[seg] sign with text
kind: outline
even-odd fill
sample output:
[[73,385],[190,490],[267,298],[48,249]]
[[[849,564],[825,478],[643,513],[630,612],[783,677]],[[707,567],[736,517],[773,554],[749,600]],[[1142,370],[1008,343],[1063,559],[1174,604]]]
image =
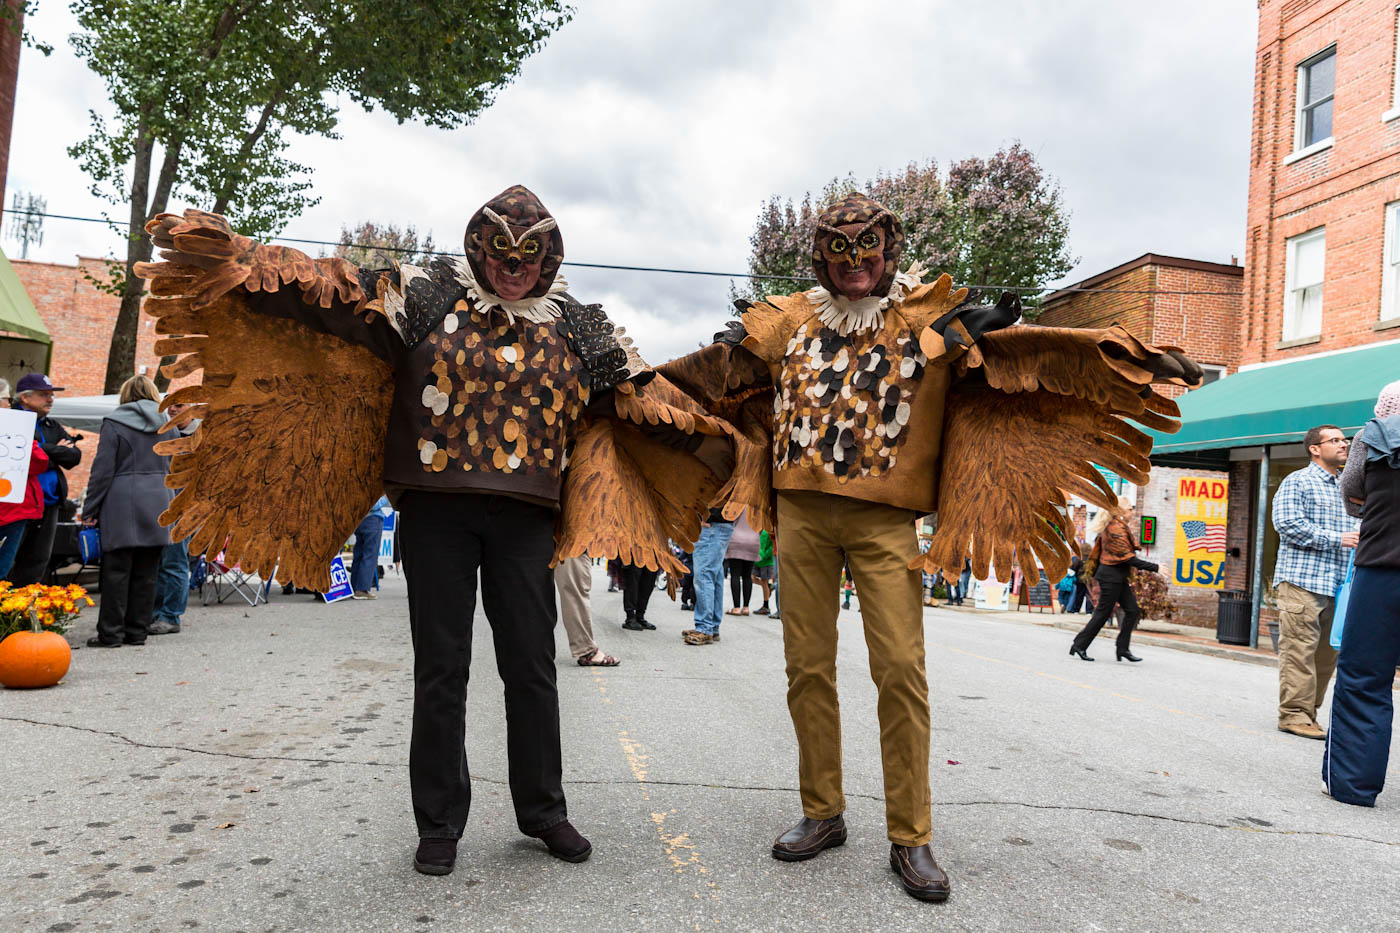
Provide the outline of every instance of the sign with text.
[[1225,477],[1196,477],[1179,478],[1175,527],[1175,562],[1172,581],[1174,585],[1200,588],[1223,589],[1227,546],[1228,484]]
[[345,567],[342,556],[338,555],[331,562],[330,574],[332,585],[330,589],[322,594],[327,603],[331,603],[351,597],[353,592],[349,573]]
[[36,414],[31,411],[0,409],[0,503],[19,503],[24,500],[33,448],[36,420]]

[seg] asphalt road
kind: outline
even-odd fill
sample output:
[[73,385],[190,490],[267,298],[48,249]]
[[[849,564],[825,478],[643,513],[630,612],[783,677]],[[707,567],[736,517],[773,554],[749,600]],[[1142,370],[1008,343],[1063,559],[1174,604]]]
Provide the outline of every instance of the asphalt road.
[[1347,807],[1320,794],[1320,744],[1275,731],[1275,670],[1157,647],[1139,647],[1144,664],[1117,664],[1101,639],[1092,666],[1067,656],[1068,632],[943,610],[926,611],[933,717],[934,850],[954,883],[947,904],[922,904],[905,896],[887,865],[875,705],[857,610],[843,613],[840,658],[850,842],[800,865],[771,859],[770,841],[799,816],[793,732],[786,711],[779,623],[759,617],[726,618],[721,645],[688,648],[677,635],[691,620],[660,594],[651,613],[659,632],[621,631],[619,597],[606,593],[600,572],[593,602],[599,643],[624,660],[618,669],[573,666],[558,632],[567,789],[572,820],[594,841],[594,858],[578,866],[555,861],[516,831],[507,788],[501,693],[485,619],[478,616],[467,739],[476,780],[471,820],[454,875],[436,879],[415,874],[406,764],[412,675],[404,583],[390,576],[379,601],[318,605],[304,597],[275,597],[271,606],[191,608],[185,631],[134,649],[76,651],[68,681],[53,690],[0,692],[0,875],[0,929],[34,931],[817,930],[1400,930],[1400,788],[1371,809]]

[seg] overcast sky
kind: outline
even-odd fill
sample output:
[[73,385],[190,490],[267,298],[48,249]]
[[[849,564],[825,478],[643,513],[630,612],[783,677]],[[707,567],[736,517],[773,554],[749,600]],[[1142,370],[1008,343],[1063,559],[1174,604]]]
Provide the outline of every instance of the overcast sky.
[[[533,188],[559,220],[571,261],[743,272],[755,214],[771,193],[798,198],[836,175],[867,176],[917,161],[987,155],[1019,138],[1061,183],[1071,216],[1072,282],[1148,251],[1225,262],[1243,250],[1256,10],[1243,0],[1181,0],[1169,5],[1076,0],[868,2],[845,7],[812,3],[586,1],[476,124],[451,132],[404,124],[346,103],[338,140],[299,139],[289,157],[313,167],[319,205],[287,227],[286,236],[334,240],[342,225],[369,219],[429,229],[442,247],[459,243],[466,219],[486,198],[515,182]],[[94,217],[104,208],[64,148],[86,134],[88,109],[106,109],[102,85],[73,57],[66,39],[74,27],[63,0],[48,0],[27,25],[56,49],[49,59],[26,49],[20,71],[7,190],[43,194],[50,212]],[[726,278],[565,268],[576,297],[603,303],[656,363],[692,349],[728,315]],[[62,263],[123,249],[100,225],[50,220],[29,257]],[[7,236],[3,248],[17,258],[19,246]]]

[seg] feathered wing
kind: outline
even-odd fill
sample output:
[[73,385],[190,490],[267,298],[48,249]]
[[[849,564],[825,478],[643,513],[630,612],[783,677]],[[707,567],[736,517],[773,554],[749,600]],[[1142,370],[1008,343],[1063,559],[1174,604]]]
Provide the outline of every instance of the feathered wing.
[[162,405],[190,402],[201,425],[192,436],[166,441],[157,450],[174,455],[166,485],[179,491],[161,519],[177,540],[192,534],[191,554],[226,552],[227,560],[263,577],[320,590],[329,589],[329,563],[381,492],[383,441],[392,395],[390,367],[372,353],[290,319],[258,312],[259,299],[283,289],[294,289],[301,301],[354,314],[366,299],[349,264],[336,260],[313,260],[293,250],[260,246],[232,233],[222,217],[191,211],[184,216],[162,215],[148,227],[168,262],[139,265],[137,272],[151,281],[145,310],[156,319],[156,333],[176,336],[156,342],[156,353],[181,356],[164,371],[175,379],[202,371],[201,383],[169,393]]
[[1180,428],[1178,406],[1150,389],[1153,381],[1189,385],[1199,382],[1199,368],[1176,349],[1147,346],[1117,326],[1104,330],[1015,327],[985,335],[958,365],[965,377],[950,392],[946,402],[938,498],[937,528],[930,549],[910,566],[956,575],[969,555],[975,575],[984,579],[992,566],[1001,575],[1008,574],[1013,560],[1041,562],[1052,581],[1065,574],[1074,548],[1067,494],[1073,494],[1102,507],[1112,505],[1114,495],[1095,463],[1138,485],[1147,482],[1152,439],[1128,421],[1171,433]]

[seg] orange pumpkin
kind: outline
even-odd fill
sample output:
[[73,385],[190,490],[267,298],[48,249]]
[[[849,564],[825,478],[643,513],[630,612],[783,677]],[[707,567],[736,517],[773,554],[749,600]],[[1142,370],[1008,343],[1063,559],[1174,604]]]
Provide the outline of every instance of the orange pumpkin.
[[54,632],[36,632],[20,631],[10,635],[0,642],[0,683],[9,688],[30,688],[51,686],[58,683],[67,673],[71,660],[71,649],[65,637]]

